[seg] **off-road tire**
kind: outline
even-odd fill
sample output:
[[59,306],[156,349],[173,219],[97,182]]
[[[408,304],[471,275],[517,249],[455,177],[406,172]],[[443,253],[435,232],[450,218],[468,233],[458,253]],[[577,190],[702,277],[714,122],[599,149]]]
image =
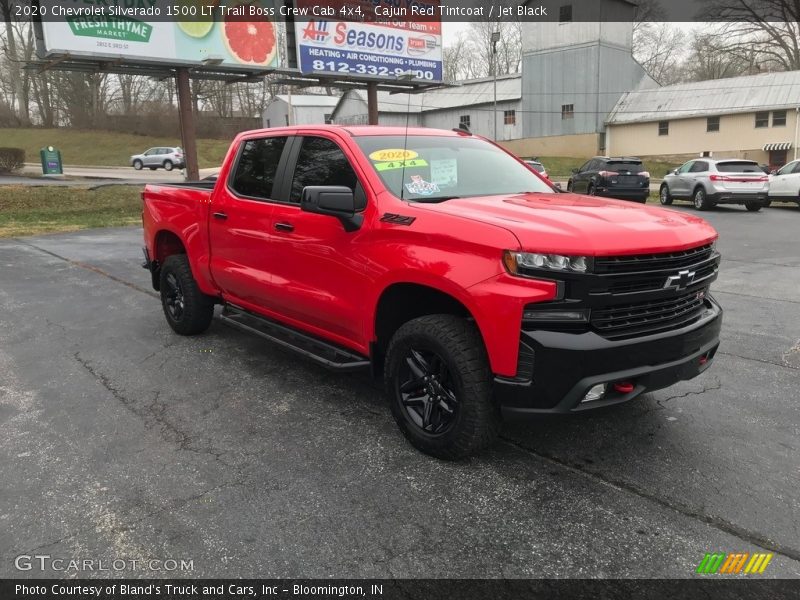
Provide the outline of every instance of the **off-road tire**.
[[[160,291],[163,310],[168,323],[175,332],[181,335],[194,335],[204,332],[210,326],[213,316],[215,302],[213,297],[205,295],[199,288],[192,274],[188,258],[185,254],[177,254],[167,257],[160,269]],[[175,290],[175,283],[177,283],[180,296],[180,310],[169,303],[177,301],[173,294]]]
[[[475,324],[455,315],[440,314],[426,316],[411,320],[400,327],[391,339],[386,354],[384,376],[392,413],[399,427],[410,443],[420,451],[441,459],[458,460],[478,453],[490,446],[498,434],[501,418],[499,410],[492,400],[491,373],[483,341]],[[456,409],[449,428],[438,434],[430,434],[412,420],[401,393],[403,373],[412,350],[434,353],[446,365],[448,381],[456,400]]]
[[666,184],[662,184],[659,193],[659,200],[662,205],[667,206],[672,205],[673,201],[673,197],[672,197]]

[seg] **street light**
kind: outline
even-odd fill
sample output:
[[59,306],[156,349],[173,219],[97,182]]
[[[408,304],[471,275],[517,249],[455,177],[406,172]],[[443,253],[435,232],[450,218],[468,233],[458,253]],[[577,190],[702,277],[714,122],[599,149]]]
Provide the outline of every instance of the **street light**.
[[500,40],[500,31],[496,31],[491,33],[492,53],[492,66],[494,81],[494,108],[493,112],[494,124],[494,141],[497,141],[498,135],[497,120],[497,56],[497,44]]

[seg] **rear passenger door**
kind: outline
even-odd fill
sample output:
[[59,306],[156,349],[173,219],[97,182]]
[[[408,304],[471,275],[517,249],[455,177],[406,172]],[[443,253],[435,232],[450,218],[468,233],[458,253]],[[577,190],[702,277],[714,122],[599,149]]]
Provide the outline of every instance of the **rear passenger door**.
[[347,233],[340,221],[333,217],[300,211],[300,199],[303,188],[307,186],[338,185],[352,188],[361,211],[367,208],[366,195],[361,183],[363,176],[356,173],[356,162],[348,156],[349,151],[330,136],[308,135],[296,139],[289,162],[281,200],[274,208],[271,231],[274,255],[274,301],[280,312],[298,326],[363,352],[367,352],[364,329],[364,318],[367,313],[363,304],[367,289],[364,257],[360,255],[359,245],[364,229]]
[[273,294],[273,268],[276,260],[271,241],[273,211],[287,157],[288,136],[264,136],[243,141],[234,164],[225,181],[219,181],[212,196],[208,226],[211,250],[210,266],[213,279],[229,301],[259,312],[274,309]]
[[595,160],[590,160],[579,168],[577,173],[573,175],[573,191],[580,193],[587,193],[589,178],[589,173],[596,162]]
[[692,168],[695,161],[689,161],[681,166],[678,170],[673,183],[670,189],[672,196],[680,198],[689,198],[691,194],[690,183],[690,177],[689,172]]

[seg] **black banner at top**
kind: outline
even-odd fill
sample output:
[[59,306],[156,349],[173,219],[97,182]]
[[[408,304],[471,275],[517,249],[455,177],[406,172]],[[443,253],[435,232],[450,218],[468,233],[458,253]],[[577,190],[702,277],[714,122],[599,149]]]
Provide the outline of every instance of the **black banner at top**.
[[589,22],[736,22],[747,21],[800,22],[800,4],[794,0],[468,0],[317,0],[312,3],[301,0],[18,0],[14,5],[13,16],[17,18],[31,18],[44,21],[57,21],[73,18],[96,19],[136,19],[155,22],[210,21],[231,17],[255,21],[305,21],[318,20],[402,24],[436,22],[526,22],[559,24]]

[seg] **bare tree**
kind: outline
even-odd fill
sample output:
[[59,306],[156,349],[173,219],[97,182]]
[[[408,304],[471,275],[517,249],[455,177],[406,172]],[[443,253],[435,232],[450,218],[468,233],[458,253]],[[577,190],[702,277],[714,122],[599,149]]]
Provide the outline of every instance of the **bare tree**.
[[662,85],[667,85],[679,82],[683,75],[682,55],[686,44],[686,34],[669,23],[651,23],[640,23],[634,34],[634,42],[633,51],[634,57],[645,69],[652,78]]
[[0,12],[4,21],[5,33],[3,52],[5,59],[5,64],[12,89],[12,95],[10,105],[16,105],[18,118],[23,126],[30,125],[30,117],[28,91],[21,67],[22,57],[18,42],[19,29],[16,25],[14,17],[14,3],[10,0],[0,0]]
[[769,68],[775,70],[800,70],[800,0],[709,0],[699,18],[726,22],[713,33],[715,46],[746,61],[752,60],[754,50],[760,62],[759,68]]

